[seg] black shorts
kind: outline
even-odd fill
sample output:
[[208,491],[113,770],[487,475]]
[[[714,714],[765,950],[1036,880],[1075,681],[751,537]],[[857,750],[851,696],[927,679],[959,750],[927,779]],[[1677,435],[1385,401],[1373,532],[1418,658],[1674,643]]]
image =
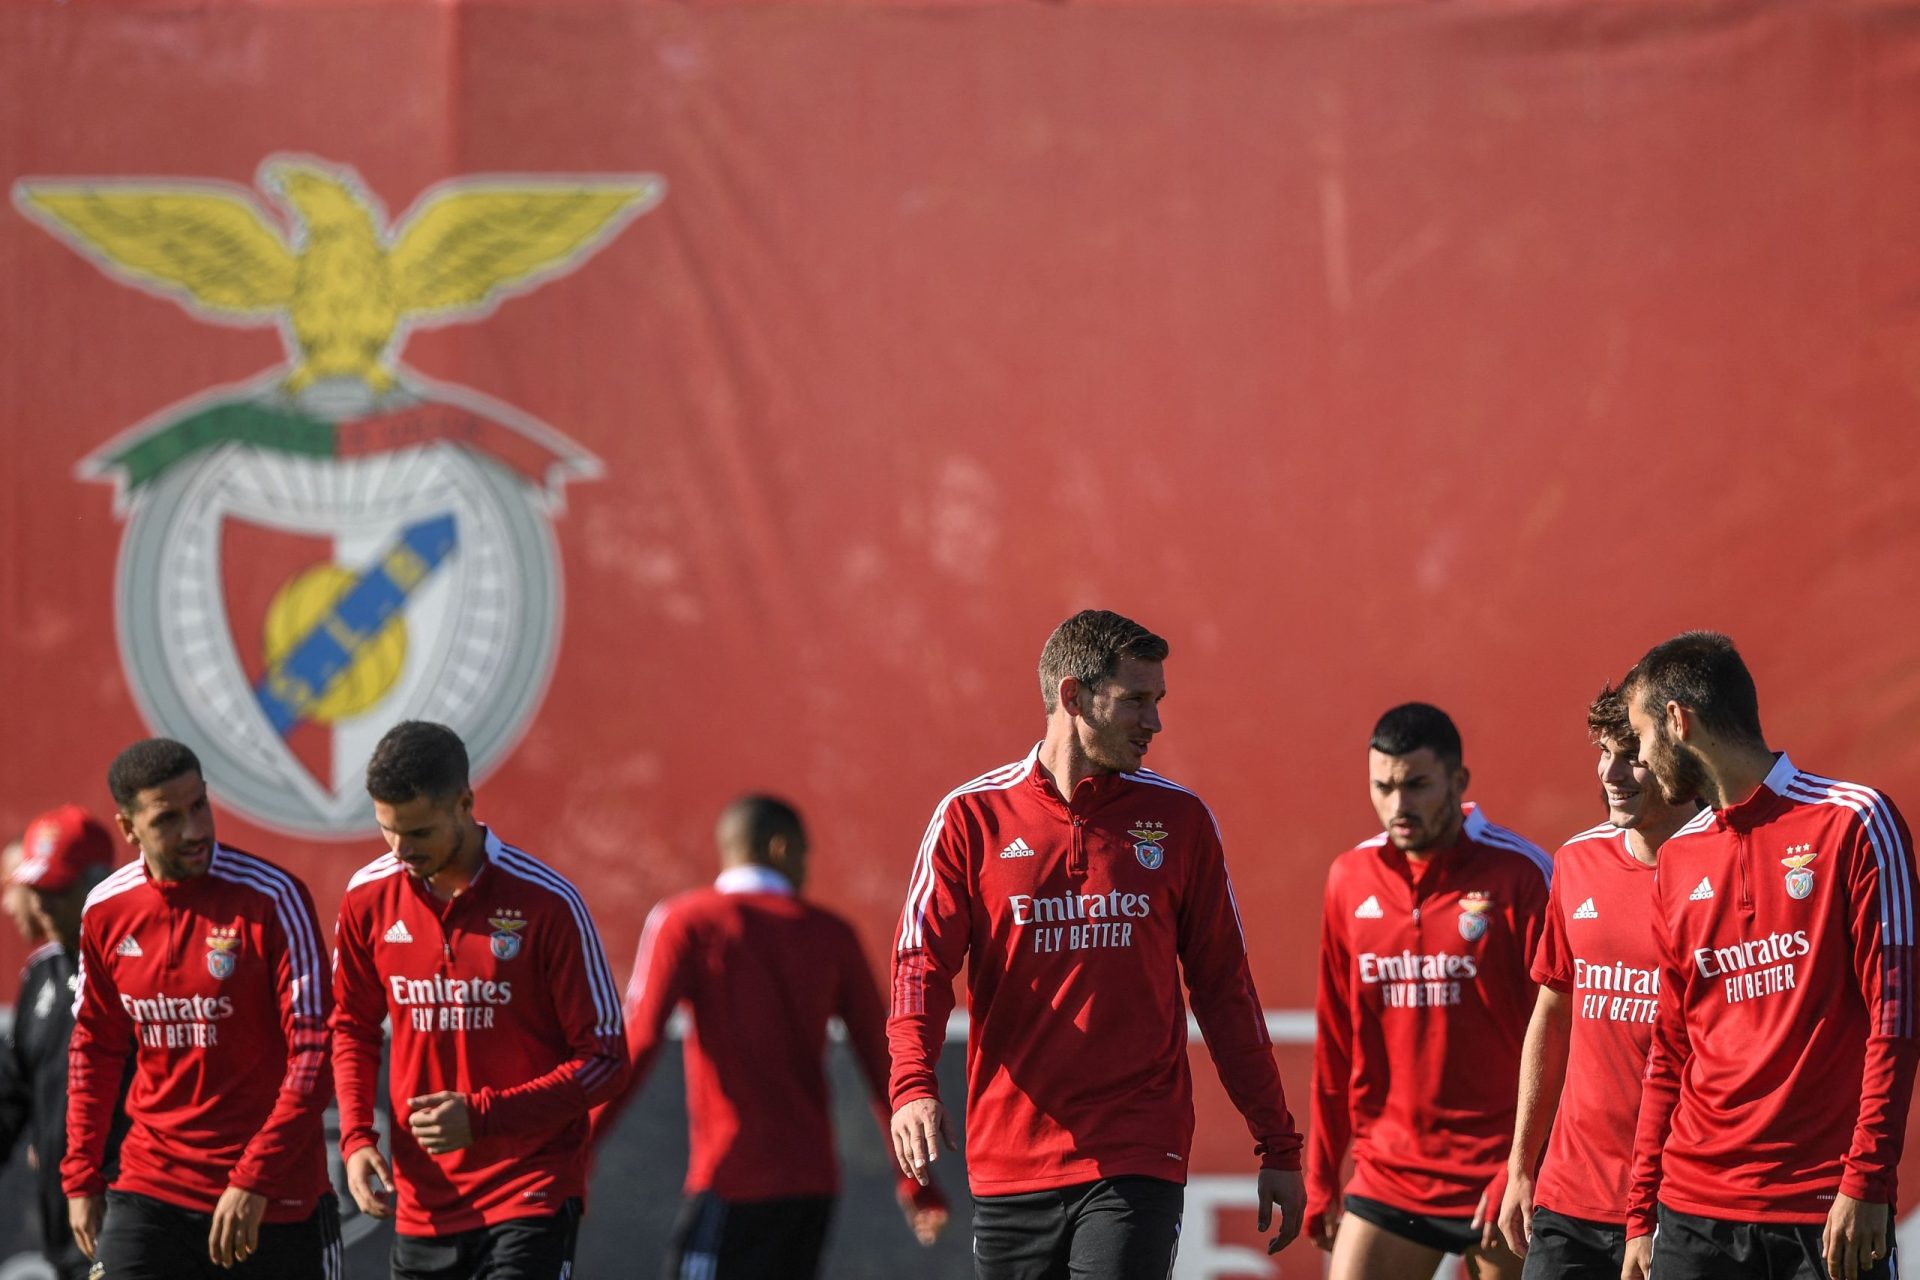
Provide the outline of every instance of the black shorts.
[[1522,1280],[1618,1280],[1624,1266],[1625,1227],[1570,1217],[1536,1205]]
[[558,1213],[526,1217],[437,1237],[395,1235],[391,1253],[391,1280],[570,1280],[582,1203],[569,1198]]
[[676,1222],[662,1273],[665,1280],[809,1280],[818,1275],[834,1207],[833,1197],[799,1197],[749,1202],[728,1202],[708,1191],[687,1199]]
[[[1653,1276],[1666,1280],[1829,1280],[1822,1244],[1823,1227],[1819,1224],[1760,1224],[1719,1220],[1680,1213],[1660,1204],[1653,1242]],[[1898,1274],[1890,1232],[1889,1255],[1861,1274],[1861,1280],[1892,1280]]]
[[1368,1197],[1348,1195],[1344,1197],[1344,1211],[1400,1237],[1446,1253],[1462,1254],[1481,1245],[1481,1231],[1471,1226],[1471,1216],[1454,1217],[1422,1214],[1392,1206]]
[[208,1257],[213,1215],[175,1206],[143,1195],[110,1190],[107,1194],[104,1222],[95,1247],[102,1274],[112,1280],[339,1280],[343,1274],[338,1204],[331,1192],[323,1195],[312,1215],[300,1222],[262,1224],[256,1251],[233,1268],[218,1267]]
[[1070,1276],[1097,1276],[1104,1280],[1167,1280],[1177,1247],[1184,1201],[1184,1186],[1148,1176],[1124,1176],[1039,1192],[974,1198],[973,1243],[976,1280],[1065,1280]]

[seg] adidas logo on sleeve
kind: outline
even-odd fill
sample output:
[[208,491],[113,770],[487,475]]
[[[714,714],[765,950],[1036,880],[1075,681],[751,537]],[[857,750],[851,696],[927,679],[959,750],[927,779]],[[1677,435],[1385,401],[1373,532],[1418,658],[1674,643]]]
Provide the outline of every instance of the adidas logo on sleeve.
[[1354,911],[1355,918],[1364,919],[1380,919],[1384,917],[1384,912],[1375,895],[1369,895]]
[[1572,916],[1573,920],[1583,920],[1598,919],[1598,914],[1593,899],[1589,897],[1576,909]]
[[1715,895],[1708,876],[1704,875],[1702,879],[1689,895],[1689,901],[1700,901],[1712,899]]
[[384,934],[382,940],[387,943],[409,943],[414,940],[403,921],[396,921]]
[[1018,858],[1035,856],[1035,852],[1022,838],[1016,837],[1016,839],[1002,850],[999,856],[1004,859]]

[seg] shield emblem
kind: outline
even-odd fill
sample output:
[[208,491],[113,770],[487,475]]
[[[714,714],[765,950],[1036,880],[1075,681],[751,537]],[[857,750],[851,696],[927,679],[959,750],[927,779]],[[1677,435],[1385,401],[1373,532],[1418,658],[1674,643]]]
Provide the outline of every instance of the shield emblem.
[[1803,900],[1810,896],[1814,887],[1814,877],[1811,871],[1803,868],[1791,871],[1786,877],[1786,888],[1790,896],[1797,900]]
[[1487,931],[1487,920],[1483,915],[1471,913],[1463,913],[1459,920],[1459,931],[1464,940],[1471,942],[1479,941]]
[[1138,861],[1146,870],[1156,870],[1164,863],[1164,851],[1158,844],[1142,842],[1135,845],[1134,850]]
[[491,952],[498,959],[504,961],[513,959],[519,954],[521,947],[521,938],[517,933],[497,932],[491,935]]
[[215,979],[224,980],[231,976],[236,966],[236,958],[232,951],[215,949],[209,952],[207,958],[209,972]]

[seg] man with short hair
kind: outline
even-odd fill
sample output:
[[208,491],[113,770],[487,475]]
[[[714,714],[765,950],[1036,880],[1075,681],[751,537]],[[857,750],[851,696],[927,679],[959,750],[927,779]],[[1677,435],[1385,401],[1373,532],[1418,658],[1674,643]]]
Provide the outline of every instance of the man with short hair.
[[1624,1259],[1626,1198],[1631,1169],[1631,1146],[1658,989],[1658,958],[1652,936],[1652,884],[1660,846],[1700,808],[1693,796],[1670,803],[1643,762],[1619,690],[1609,684],[1589,705],[1588,738],[1598,749],[1598,772],[1609,820],[1574,837],[1557,851],[1543,937],[1533,959],[1532,978],[1541,985],[1523,1045],[1517,1115],[1499,1226],[1510,1249],[1525,1259],[1525,1280],[1617,1280]]
[[[726,806],[715,829],[722,870],[712,885],[664,901],[649,915],[639,944],[625,1009],[631,1069],[627,1084],[595,1120],[596,1140],[604,1137],[662,1049],[668,1018],[684,1003],[692,1017],[683,1045],[691,1143],[683,1207],[662,1272],[667,1280],[808,1280],[818,1274],[839,1181],[823,1058],[829,1019],[837,1017],[874,1098],[883,1136],[889,1120],[885,1009],[857,936],[843,918],[802,898],[811,848],[804,825],[792,806],[769,795],[747,795]],[[910,1226],[923,1244],[932,1244],[948,1215],[944,1196],[902,1174],[898,1195]]]
[[[340,1220],[326,1170],[322,1117],[328,1100],[328,962],[305,884],[272,864],[217,841],[204,777],[196,755],[179,742],[155,738],[134,744],[117,756],[107,775],[119,830],[142,856],[108,875],[86,898],[81,922],[79,980],[69,1064],[68,1147],[61,1173],[75,1239],[111,1280],[318,1280],[338,1274]],[[125,1106],[132,1125],[121,1147],[119,1173],[108,1190],[104,1161],[128,1057],[135,1075]]]
[[[1521,1264],[1501,1245],[1494,1223],[1514,1116],[1513,1088],[1533,990],[1527,971],[1545,918],[1551,862],[1539,847],[1489,820],[1464,798],[1470,781],[1459,733],[1446,712],[1425,703],[1407,703],[1387,711],[1374,726],[1368,753],[1370,793],[1384,831],[1334,860],[1325,888],[1308,1180],[1307,1230],[1332,1256],[1332,1280],[1428,1280],[1447,1253],[1463,1254],[1469,1273],[1483,1279],[1517,1277]],[[1351,1136],[1354,1170],[1341,1199],[1340,1168]]]
[[967,1166],[974,1196],[974,1258],[980,1280],[1099,1276],[1106,1280],[1165,1280],[1177,1243],[1194,1121],[1181,976],[1222,1082],[1255,1138],[1259,1230],[1267,1231],[1276,1203],[1282,1216],[1270,1253],[1292,1241],[1300,1222],[1299,1136],[1287,1112],[1213,816],[1196,794],[1141,766],[1160,725],[1167,642],[1118,613],[1088,610],[1065,620],[1048,639],[1039,661],[1046,736],[1027,756],[958,788],[937,806],[915,864],[893,964],[891,1130],[901,1169],[924,1182],[942,1141],[952,1147],[952,1125],[939,1100],[935,1072],[953,1002],[952,981],[965,960],[969,993]]
[[1710,805],[1666,842],[1655,879],[1655,934],[1661,956],[1660,992],[1635,1140],[1625,1276],[1644,1277],[1650,1261],[1658,1280],[1841,1280],[1875,1280],[1895,1274],[1892,1210],[1916,1067],[1915,863],[1907,824],[1889,798],[1868,787],[1806,773],[1766,744],[1753,679],[1730,638],[1695,630],[1654,646],[1630,672],[1622,687],[1642,757],[1670,799],[1696,793]]
[[[367,767],[367,787],[390,851],[355,873],[342,903],[336,933],[335,1067],[348,1186],[362,1212],[397,1219],[391,1266],[393,1280],[566,1280],[570,1273],[585,1190],[590,1109],[616,1092],[626,1071],[619,997],[585,901],[568,880],[478,822],[464,743],[443,725],[407,720],[383,735]],[[384,1019],[391,1024],[392,1165],[382,1157],[373,1123]]]
[[[67,804],[39,816],[27,827],[19,858],[7,874],[7,889],[18,893],[32,928],[27,940],[41,942],[28,956],[10,1030],[0,1052],[0,1162],[24,1134],[29,1141],[40,1194],[42,1254],[61,1280],[84,1280],[91,1265],[70,1230],[60,1167],[66,1152],[67,1078],[82,907],[89,892],[112,870],[114,846],[108,830],[78,805]],[[105,1152],[109,1173],[117,1160],[119,1143],[126,1129],[124,1110],[117,1109]]]

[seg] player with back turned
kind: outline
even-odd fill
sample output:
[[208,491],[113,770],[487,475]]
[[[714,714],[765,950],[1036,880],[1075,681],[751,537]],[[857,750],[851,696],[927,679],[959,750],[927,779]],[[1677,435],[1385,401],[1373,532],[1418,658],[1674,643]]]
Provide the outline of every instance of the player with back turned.
[[[336,1069],[348,1186],[363,1213],[397,1218],[391,1270],[396,1280],[568,1280],[585,1190],[590,1108],[612,1095],[626,1073],[620,1002],[586,903],[570,882],[477,821],[465,747],[451,729],[407,720],[380,739],[366,772],[375,815],[391,850],[351,877],[336,929]],[[378,1148],[373,1116],[384,1019],[391,1025],[390,1103],[395,1122],[390,1167]]]
[[965,961],[969,994],[967,1152],[974,1203],[974,1269],[981,1280],[1098,1276],[1106,1280],[1165,1280],[1176,1250],[1194,1122],[1182,977],[1223,1085],[1255,1137],[1260,1230],[1281,1207],[1277,1250],[1293,1238],[1300,1221],[1299,1135],[1286,1108],[1213,815],[1196,794],[1141,766],[1159,729],[1167,642],[1117,613],[1089,610],[1067,619],[1048,640],[1039,661],[1046,736],[1027,756],[954,790],[935,810],[914,868],[893,964],[893,1136],[902,1170],[923,1177],[952,1131],[934,1079],[958,971]]
[[[87,897],[81,921],[79,981],[69,1062],[68,1147],[61,1171],[74,1235],[110,1280],[334,1280],[341,1262],[338,1211],[326,1172],[323,1115],[329,1097],[326,954],[309,895],[302,882],[270,863],[218,842],[200,762],[182,743],[155,738],[129,747],[116,758],[107,775],[119,830],[141,856],[108,876]],[[131,1125],[121,1146],[119,1171],[109,1190],[101,1171],[124,1072],[135,1073],[125,1106]]]
[[1920,1044],[1914,949],[1916,869],[1908,826],[1890,799],[1869,787],[1808,773],[1765,743],[1753,677],[1725,635],[1690,631],[1652,648],[1629,673],[1622,687],[1641,755],[1669,798],[1698,794],[1709,806],[1663,845],[1653,894],[1661,989],[1635,1138],[1625,1276],[1667,1280],[1876,1280],[1894,1275],[1893,1205]]
[[[1544,852],[1463,801],[1469,781],[1458,730],[1443,710],[1410,702],[1387,711],[1374,726],[1368,753],[1369,789],[1384,831],[1334,860],[1325,889],[1308,1177],[1308,1231],[1332,1256],[1332,1280],[1427,1280],[1448,1252],[1461,1254],[1475,1277],[1517,1277],[1521,1264],[1500,1242],[1495,1224],[1514,1117],[1514,1083],[1534,988],[1527,974],[1546,908],[1551,864]],[[1340,1167],[1351,1136],[1354,1168],[1341,1200]]]
[[[625,1008],[632,1070],[626,1087],[594,1121],[597,1141],[609,1131],[627,1097],[642,1084],[663,1046],[669,1017],[681,1007],[691,1015],[683,1046],[691,1145],[683,1206],[662,1273],[669,1280],[809,1280],[818,1273],[839,1184],[830,1101],[823,1061],[831,1018],[841,1019],[849,1048],[875,1100],[883,1136],[889,1119],[884,1005],[857,936],[845,919],[803,897],[812,852],[806,829],[794,807],[770,795],[747,795],[726,806],[716,827],[722,869],[712,885],[669,898],[650,913],[640,941]],[[923,1244],[932,1244],[949,1216],[940,1191],[903,1176],[897,1192],[911,1229]]]

